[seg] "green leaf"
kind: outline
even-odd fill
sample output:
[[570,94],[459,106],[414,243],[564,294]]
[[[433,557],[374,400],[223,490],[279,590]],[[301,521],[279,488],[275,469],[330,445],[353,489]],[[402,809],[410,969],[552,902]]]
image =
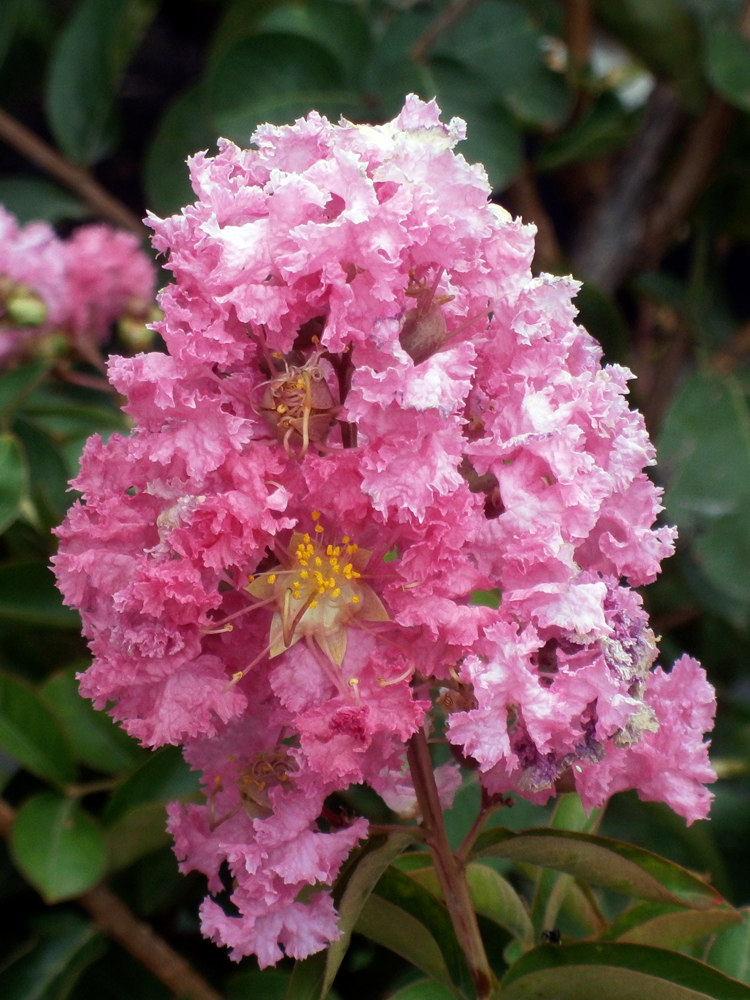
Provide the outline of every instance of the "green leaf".
[[186,158],[198,151],[207,150],[214,151],[218,132],[211,120],[206,88],[200,85],[191,88],[178,97],[167,109],[163,116],[147,153],[145,167],[145,184],[149,207],[162,216],[173,214],[195,200],[186,163]]
[[535,161],[536,168],[540,171],[555,170],[573,163],[586,161],[613,153],[624,146],[634,134],[635,117],[626,111],[617,97],[610,92],[605,92],[592,105],[581,119],[568,131],[556,136],[543,146]]
[[706,68],[708,76],[716,90],[732,104],[744,111],[750,111],[750,43],[736,31],[719,23],[708,28],[706,43]]
[[26,177],[8,177],[0,180],[0,203],[23,224],[40,219],[54,224],[64,220],[76,220],[87,217],[90,213],[86,206],[71,194],[46,179]]
[[42,697],[60,724],[76,759],[94,770],[117,775],[131,770],[143,762],[147,755],[134,739],[130,737],[104,712],[95,710],[90,701],[79,694],[75,665],[49,676],[41,690]]
[[284,996],[285,1000],[320,1000],[326,969],[326,952],[318,952],[304,960],[295,962],[291,977],[288,984],[287,990]]
[[253,969],[240,971],[231,975],[224,989],[223,994],[226,1000],[284,1000],[290,979],[290,973],[275,969],[266,969],[262,971]]
[[533,941],[533,930],[529,916],[524,903],[508,881],[493,869],[479,863],[469,863],[466,868],[466,875],[473,904],[477,912],[502,927],[525,944],[530,945]]
[[471,10],[435,44],[434,55],[452,57],[459,60],[470,70],[479,74],[490,89],[492,96],[501,101],[510,112],[528,125],[548,127],[561,123],[569,113],[572,97],[563,75],[551,71],[544,63],[541,33],[528,13],[520,4],[506,0],[487,0]]
[[49,435],[24,418],[18,416],[12,428],[22,444],[28,462],[30,481],[30,494],[37,514],[48,529],[55,527],[63,518],[73,498],[68,491],[68,475],[65,463],[59,449]]
[[[464,993],[471,994],[473,988],[465,958],[457,940],[447,909],[442,902],[412,878],[391,865],[386,869],[374,890],[374,895],[414,918],[432,938],[438,947],[453,984]],[[429,975],[430,971],[416,961],[413,955],[394,949]],[[356,928],[361,933],[361,918]],[[384,940],[378,941],[391,948]]]
[[245,146],[257,125],[267,122],[278,124],[289,123],[314,109],[334,120],[343,114],[356,120],[363,114],[359,95],[346,89],[338,63],[327,50],[315,42],[292,35],[269,33],[246,39],[235,46],[218,62],[211,76],[210,87],[212,116],[221,134]]
[[15,521],[21,512],[21,507],[26,495],[28,475],[24,454],[18,440],[11,434],[0,434],[0,534]]
[[452,1000],[454,995],[447,989],[434,981],[426,980],[422,980],[402,988],[395,993],[389,994],[387,1000]]
[[22,681],[7,674],[0,674],[0,747],[38,777],[59,785],[64,785],[76,780],[77,775],[74,763],[58,722],[37,693]]
[[56,793],[48,792],[27,800],[17,814],[12,833],[11,842],[12,853],[21,872],[50,904],[82,894],[102,879],[106,865],[106,844],[98,823],[76,802]]
[[327,951],[326,969],[322,987],[322,996],[328,992],[349,946],[352,932],[366,901],[390,863],[401,854],[414,840],[414,831],[405,829],[385,836],[373,836],[353,855],[342,871],[334,888],[334,897],[339,915],[339,926],[342,932],[341,937],[331,945]]
[[[460,996],[453,985],[440,948],[432,935],[420,921],[400,907],[373,893],[365,903],[355,928],[357,932],[399,955],[452,993],[453,997]],[[287,1000],[303,1000],[302,996],[288,994]]]
[[76,162],[88,165],[103,159],[113,148],[117,135],[113,111],[117,87],[135,49],[155,12],[154,0],[80,0],[59,38],[52,57],[46,94],[47,116],[55,138],[66,155]]
[[501,857],[562,871],[595,884],[638,898],[680,904],[705,910],[721,902],[721,897],[712,887],[685,869],[668,860],[629,844],[588,834],[561,830],[535,829],[517,833],[498,827],[486,831],[479,836],[472,852],[472,858]]
[[49,569],[42,563],[34,561],[0,565],[0,620],[46,628],[70,629],[80,631],[81,625],[78,613],[62,605],[62,599],[54,584],[54,579]]
[[566,946],[543,946],[525,954],[507,973],[502,982],[502,1000],[590,1000],[595,997],[599,1000],[722,1000],[750,1000],[750,988],[698,961],[676,952],[638,945],[622,944],[585,943]]
[[163,804],[172,800],[193,798],[199,794],[200,789],[198,773],[190,770],[189,766],[185,761],[179,747],[166,746],[150,754],[145,762],[117,788],[111,798],[105,813],[105,824],[110,827],[130,810],[146,803]]
[[687,910],[666,904],[650,902],[639,904],[627,910],[616,919],[602,939],[637,944],[646,944],[665,948],[678,949],[724,929],[742,923],[742,914],[728,907],[697,911]]
[[23,0],[5,0],[0,6],[0,64],[1,66],[9,49],[16,29]]
[[693,556],[709,583],[735,600],[750,602],[750,562],[748,558],[750,531],[750,414],[741,389],[734,378],[707,372],[696,372],[690,377],[674,400],[664,420],[659,446],[662,473],[666,481],[665,505],[668,520],[676,523],[685,539],[693,538]]
[[170,843],[171,839],[166,829],[167,818],[164,803],[145,803],[131,808],[110,825],[106,831],[110,871],[117,871],[128,867],[142,857]]
[[620,41],[645,63],[657,76],[675,81],[683,96],[692,103],[699,101],[702,90],[700,74],[701,56],[701,42],[697,25],[681,0],[595,0],[595,11],[602,24]]
[[259,19],[258,31],[291,35],[309,39],[327,49],[340,65],[346,84],[356,89],[361,89],[363,71],[367,64],[372,43],[368,23],[359,9],[353,5],[335,0],[306,0],[306,3],[280,3]]
[[82,973],[91,963],[103,955],[107,947],[103,938],[89,921],[71,909],[46,913],[34,920],[35,937],[21,953],[4,965],[0,974],[0,995],[5,1000],[65,1000]]
[[444,122],[457,115],[467,122],[467,137],[455,149],[471,163],[481,163],[486,168],[491,186],[498,191],[506,188],[520,171],[523,161],[523,149],[521,136],[510,115],[498,102],[486,99],[483,80],[456,61],[445,58],[430,60],[429,71],[435,90],[428,96],[437,98]]
[[708,963],[744,983],[750,984],[750,909],[744,908],[741,912],[743,919],[741,924],[720,931],[712,944],[707,956]]
[[0,423],[6,427],[10,425],[16,410],[24,404],[27,398],[47,373],[49,367],[46,362],[37,362],[16,368],[0,376]]

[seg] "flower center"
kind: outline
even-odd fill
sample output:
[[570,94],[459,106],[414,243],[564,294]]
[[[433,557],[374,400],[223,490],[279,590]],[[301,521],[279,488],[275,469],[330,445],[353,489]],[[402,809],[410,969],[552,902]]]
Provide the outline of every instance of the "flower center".
[[[270,657],[276,657],[302,638],[314,641],[327,658],[340,667],[346,650],[348,628],[354,625],[357,619],[373,622],[389,621],[388,613],[375,593],[362,577],[371,556],[370,550],[361,548],[346,535],[336,544],[324,542],[324,527],[316,522],[313,535],[294,532],[288,551],[280,553],[283,566],[251,579],[246,588],[253,596],[276,604],[270,635]],[[320,518],[320,513],[316,511],[312,515],[314,522]]]
[[283,747],[255,754],[249,763],[240,770],[237,785],[245,810],[253,817],[268,817],[273,811],[269,796],[270,788],[281,786],[286,790],[290,787],[289,773],[297,770],[297,765]]

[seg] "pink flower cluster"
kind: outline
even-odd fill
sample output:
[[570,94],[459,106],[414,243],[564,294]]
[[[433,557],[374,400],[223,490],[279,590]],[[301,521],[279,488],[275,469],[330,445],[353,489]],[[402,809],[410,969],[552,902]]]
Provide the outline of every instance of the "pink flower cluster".
[[[711,726],[714,696],[699,665],[684,656],[669,674],[653,668],[656,644],[634,586],[652,581],[673,545],[673,529],[651,527],[660,508],[658,491],[642,471],[655,460],[641,416],[626,406],[628,370],[601,366],[601,349],[575,321],[575,280],[530,274],[534,231],[489,202],[486,174],[451,151],[465,132],[461,120],[441,124],[437,106],[410,96],[398,118],[383,126],[333,125],[315,112],[292,126],[258,128],[251,151],[222,140],[218,156],[195,155],[190,165],[197,202],[168,220],[153,218],[154,242],[176,279],[161,295],[166,353],[111,360],[109,377],[128,402],[135,429],[129,437],[89,440],[76,486],[84,494],[61,529],[56,569],[67,603],[80,609],[95,661],[82,678],[82,690],[145,744],[184,743],[189,763],[203,771],[206,805],[172,806],[170,823],[184,867],[206,873],[211,894],[220,892],[222,864],[234,879],[231,914],[209,896],[202,909],[204,931],[240,956],[255,952],[262,965],[310,954],[338,936],[329,886],[368,824],[331,807],[330,794],[365,781],[405,816],[417,811],[404,764],[404,742],[437,713],[457,753],[475,761],[487,790],[546,801],[562,776],[573,779],[587,807],[602,805],[617,790],[636,787],[643,798],[665,801],[690,821],[706,815],[710,798],[702,783],[713,779],[702,734]],[[498,609],[472,604],[473,591],[496,589],[503,595]],[[447,803],[461,777],[450,765],[438,778]]]
[[148,308],[154,297],[155,269],[134,235],[100,224],[89,224],[78,229],[66,240],[60,239],[49,225],[38,221],[20,227],[15,218],[0,206],[0,366],[32,349],[35,343],[48,334],[62,334],[72,345],[85,353],[89,346],[105,340],[111,323],[127,312],[137,313]]

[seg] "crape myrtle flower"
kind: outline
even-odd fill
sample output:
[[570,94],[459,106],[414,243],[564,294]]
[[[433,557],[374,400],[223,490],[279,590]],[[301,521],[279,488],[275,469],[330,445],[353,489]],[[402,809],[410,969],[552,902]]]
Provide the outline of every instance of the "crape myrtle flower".
[[[603,805],[614,791],[635,787],[643,798],[665,801],[690,821],[707,814],[711,773],[703,733],[712,724],[713,693],[700,666],[685,656],[669,674],[654,668],[656,642],[634,587],[652,581],[673,547],[674,529],[654,526],[661,495],[642,470],[655,462],[642,417],[627,407],[627,369],[601,365],[601,348],[575,321],[574,279],[531,275],[534,230],[491,203],[485,171],[451,150],[465,134],[460,119],[441,124],[438,108],[411,95],[397,119],[382,126],[332,124],[315,112],[289,126],[261,126],[247,151],[220,139],[218,156],[199,153],[189,162],[196,202],[169,219],[149,219],[174,280],[160,295],[165,318],[158,326],[169,352],[110,359],[110,380],[128,400],[131,436],[89,440],[75,486],[83,495],[61,528],[56,570],[67,603],[80,609],[94,658],[80,689],[145,744],[183,743],[187,760],[203,772],[206,804],[170,807],[170,825],[183,868],[205,872],[211,893],[202,910],[203,931],[241,956],[255,951],[262,965],[313,953],[339,935],[329,888],[351,848],[368,833],[366,821],[330,808],[330,794],[365,781],[406,818],[418,812],[405,762],[405,741],[421,727],[443,727],[458,757],[477,770],[489,793],[515,792],[544,803],[561,779],[574,782],[587,808]],[[460,772],[451,765],[438,776],[444,804],[449,805]],[[498,609],[471,604],[473,591],[497,589],[503,596]],[[231,913],[218,904],[223,863],[232,875]]]
[[91,224],[80,227],[66,240],[61,239],[47,223],[36,221],[21,227],[13,216],[0,205],[0,367],[29,355],[53,355],[72,346],[85,356],[108,336],[111,324],[117,320],[141,325],[153,307],[156,274],[154,266],[142,249],[136,236],[102,224]]

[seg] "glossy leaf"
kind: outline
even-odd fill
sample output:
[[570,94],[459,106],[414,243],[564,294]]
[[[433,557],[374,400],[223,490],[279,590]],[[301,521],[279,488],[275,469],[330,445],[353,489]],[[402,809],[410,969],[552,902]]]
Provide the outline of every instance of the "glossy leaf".
[[[573,879],[570,874],[561,873],[546,867],[538,876],[531,911],[531,919],[537,940],[545,930],[552,929],[556,924],[559,911],[566,897],[572,889]],[[591,810],[590,814],[586,814],[578,794],[568,793],[558,797],[550,823],[552,829],[569,830],[588,833],[597,829],[602,813],[601,809]]]
[[[471,980],[464,956],[459,945],[446,907],[436,896],[394,866],[390,866],[383,874],[373,892],[376,896],[398,908],[418,922],[437,944],[452,981],[460,990],[472,992]],[[403,955],[426,972],[430,972],[408,955]],[[356,929],[361,931],[359,921]]]
[[60,523],[73,499],[72,494],[68,492],[68,474],[65,463],[59,449],[50,436],[26,419],[18,417],[14,423],[13,429],[23,447],[29,470],[29,484],[30,496],[37,514],[43,524],[50,529]]
[[245,146],[257,125],[263,123],[283,124],[290,122],[314,109],[334,120],[342,114],[357,118],[360,110],[360,100],[357,95],[346,90],[340,68],[331,54],[315,42],[292,35],[269,33],[246,39],[234,47],[217,63],[210,80],[210,99],[212,118],[221,134]]
[[45,914],[34,921],[35,938],[30,946],[5,965],[0,972],[0,996],[5,1000],[65,1000],[84,970],[106,951],[106,942],[91,923],[73,909],[66,909]]
[[214,154],[218,132],[211,120],[206,89],[200,84],[184,92],[167,108],[160,122],[155,136],[148,150],[145,167],[145,185],[149,206],[163,216],[177,212],[184,205],[192,203],[196,198],[191,186],[186,159],[198,151],[207,150]]
[[0,675],[0,748],[37,776],[54,784],[63,785],[75,781],[77,774],[73,760],[59,723],[39,695],[30,686],[6,673]]
[[130,771],[147,759],[146,752],[105,713],[94,709],[90,701],[79,694],[75,667],[70,667],[49,677],[40,691],[49,709],[56,717],[77,760],[95,770],[117,775]]
[[554,170],[573,163],[586,161],[614,152],[626,144],[633,135],[635,122],[633,114],[628,114],[617,97],[609,92],[604,92],[571,129],[555,137],[543,146],[535,161],[536,168],[541,171]]
[[52,903],[75,897],[95,885],[103,876],[106,865],[106,844],[98,823],[77,802],[56,793],[47,792],[26,801],[17,814],[12,833],[11,848],[17,865],[29,882],[40,892],[47,902]]
[[126,779],[114,792],[105,813],[105,822],[109,827],[126,814],[129,810],[147,803],[163,804],[174,799],[188,799],[199,795],[199,776],[197,772],[191,771],[178,747],[166,746],[149,755],[143,764]]
[[595,997],[599,1000],[663,1000],[750,1000],[750,988],[728,977],[707,965],[677,952],[631,944],[586,943],[560,946],[546,945],[527,953],[514,964],[502,981],[502,1000],[590,1000]]
[[536,829],[517,834],[499,827],[484,832],[477,840],[471,857],[502,857],[564,872],[618,892],[644,899],[674,903],[706,909],[721,901],[719,894],[709,885],[676,864],[633,845],[593,835],[563,830]]
[[51,571],[42,562],[28,562],[10,563],[0,566],[0,621],[12,621],[16,623],[46,628],[69,629],[80,631],[81,625],[79,615],[62,604],[62,599],[56,588]]
[[0,424],[8,429],[17,409],[24,405],[28,397],[37,386],[47,373],[49,366],[44,362],[38,362],[20,366],[0,375]]
[[564,76],[550,70],[544,63],[540,32],[523,6],[510,0],[485,0],[466,14],[435,46],[433,54],[450,56],[459,60],[470,70],[479,74],[494,97],[523,122],[538,126],[550,126],[562,122],[570,110],[571,98]]
[[393,832],[386,836],[372,836],[353,856],[343,870],[335,886],[334,897],[339,915],[339,926],[342,932],[341,937],[330,946],[327,952],[326,970],[322,988],[322,996],[328,992],[349,946],[352,932],[366,901],[390,863],[401,854],[414,841],[414,832],[404,828],[403,832]]
[[409,984],[409,985],[388,996],[386,1000],[452,1000],[454,995],[448,989],[433,981],[427,980],[423,980],[418,982]]
[[659,443],[659,452],[666,483],[665,503],[671,520],[677,523],[685,539],[694,537],[693,556],[710,584],[736,600],[750,602],[750,561],[747,557],[750,534],[750,414],[741,389],[734,378],[707,372],[698,372],[688,379],[666,415]]
[[64,220],[78,220],[87,216],[89,211],[82,202],[66,191],[51,182],[41,178],[25,177],[0,178],[0,203],[18,219],[19,223],[23,224],[40,219],[54,224]]
[[271,8],[258,22],[258,30],[265,33],[280,33],[309,39],[328,50],[342,68],[344,79],[348,85],[358,89],[361,85],[361,79],[370,54],[371,42],[369,27],[360,10],[355,6],[335,0],[307,0],[305,4],[293,3],[281,3]]
[[9,434],[0,434],[0,533],[15,521],[21,512],[21,506],[27,492],[28,473],[24,453],[16,437]]
[[743,920],[741,924],[720,931],[713,942],[707,955],[708,963],[730,976],[750,985],[750,911],[746,908],[741,911]]
[[718,24],[710,27],[707,34],[706,57],[706,65],[708,76],[716,90],[732,104],[744,111],[750,111],[750,43],[737,30]]
[[481,163],[487,171],[491,186],[497,190],[505,189],[520,171],[523,160],[523,147],[520,133],[509,114],[498,101],[488,100],[482,79],[454,60],[437,58],[430,61],[429,72],[433,85],[431,97],[436,97],[442,112],[442,119],[448,122],[453,115],[463,118],[467,125],[467,137],[455,149],[471,163]]
[[110,871],[116,871],[126,868],[144,856],[172,842],[166,828],[167,818],[164,803],[154,802],[135,806],[123,814],[106,829],[106,834]]
[[117,86],[137,44],[147,27],[155,11],[155,4],[149,0],[80,0],[58,40],[51,62],[46,98],[47,115],[56,140],[67,156],[76,162],[88,165],[97,162],[109,153],[116,138],[113,111]]
[[742,923],[742,915],[737,911],[728,907],[697,911],[684,909],[660,903],[643,903],[627,910],[616,919],[605,934],[603,939],[638,944],[645,944],[666,948],[678,949],[726,928]]
[[[453,985],[443,955],[434,937],[420,921],[397,905],[373,893],[366,902],[355,927],[357,932],[401,956],[456,996],[461,996]],[[307,995],[288,995],[286,1000],[309,1000]]]

